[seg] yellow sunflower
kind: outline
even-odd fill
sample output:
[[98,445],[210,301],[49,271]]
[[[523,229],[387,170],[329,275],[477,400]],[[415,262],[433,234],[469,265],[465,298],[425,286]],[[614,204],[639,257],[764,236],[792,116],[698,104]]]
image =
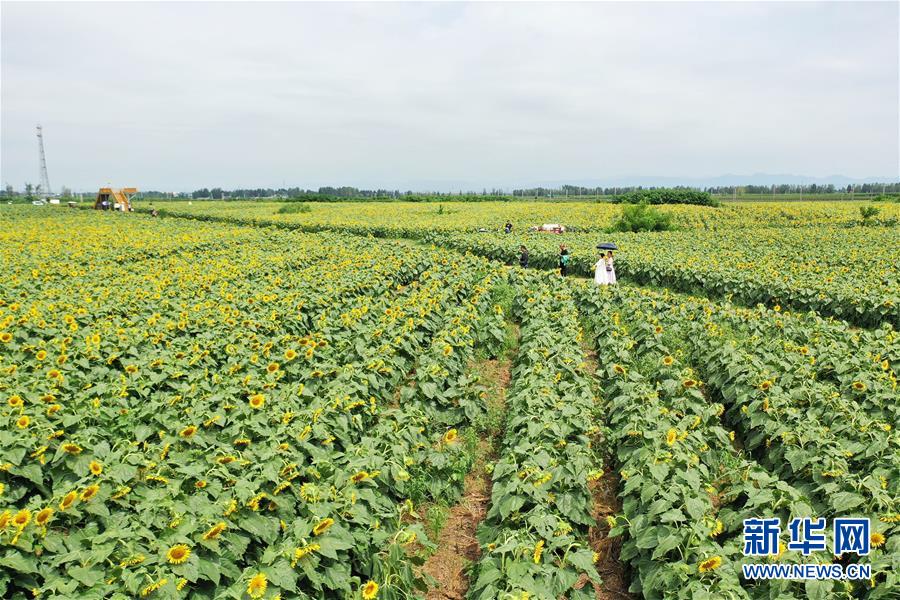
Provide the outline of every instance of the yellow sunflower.
[[265,573],[258,573],[253,576],[248,584],[247,593],[251,598],[256,599],[262,598],[266,591],[268,583]]
[[331,518],[325,518],[318,523],[313,529],[312,532],[314,536],[318,536],[323,534],[334,524],[334,520]]
[[62,445],[63,451],[70,454],[76,455],[82,453],[82,448],[76,444],[72,443],[66,443]]
[[193,436],[197,430],[197,426],[191,425],[186,427],[180,431],[179,435],[184,438],[189,438]]
[[71,507],[75,502],[77,500],[78,496],[77,492],[73,490],[67,493],[63,498],[59,505],[60,509],[64,511]]
[[21,429],[25,429],[29,426],[30,422],[30,416],[24,415],[18,418],[16,422],[16,426]]
[[710,557],[711,558],[701,562],[698,567],[698,571],[701,573],[712,571],[720,567],[722,563],[721,557],[717,556]]
[[878,532],[875,532],[870,535],[870,543],[872,547],[879,547],[883,545],[886,541],[886,537],[882,533]]
[[15,408],[23,405],[23,399],[18,395],[14,395],[9,397],[8,402],[9,406]]
[[99,476],[103,473],[103,468],[102,464],[96,461],[91,461],[89,464],[89,469],[91,473],[95,476]]
[[666,443],[670,446],[674,444],[677,439],[677,431],[674,429],[669,429],[666,434]]
[[532,557],[535,564],[539,564],[541,562],[541,558],[545,542],[543,539],[540,539],[535,546]]
[[35,523],[40,526],[45,526],[47,522],[51,519],[54,511],[48,507],[41,510],[36,514],[35,519]]
[[82,501],[90,501],[99,491],[99,485],[90,485],[83,491],[80,497]]
[[370,580],[360,589],[363,600],[371,600],[376,598],[379,589],[379,585],[375,582]]
[[448,444],[452,444],[456,441],[458,437],[458,433],[455,428],[449,430],[444,434],[443,439],[444,443]]
[[31,521],[32,517],[30,510],[26,509],[22,509],[16,513],[12,520],[13,524],[20,529],[23,529]]
[[224,522],[220,522],[209,529],[203,536],[203,540],[213,540],[217,538],[222,532],[226,530],[227,526]]
[[171,564],[181,564],[187,561],[191,553],[190,548],[184,544],[179,544],[174,546],[173,546],[167,551],[166,556],[167,561]]
[[265,397],[261,394],[255,394],[249,397],[249,404],[252,408],[257,409],[261,408],[265,402]]

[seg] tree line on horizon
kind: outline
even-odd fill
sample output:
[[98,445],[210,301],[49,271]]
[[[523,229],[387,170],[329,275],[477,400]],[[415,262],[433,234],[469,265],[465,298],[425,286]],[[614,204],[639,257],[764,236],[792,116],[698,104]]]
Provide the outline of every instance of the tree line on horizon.
[[[329,202],[379,200],[427,201],[502,201],[545,198],[554,199],[612,199],[647,191],[677,190],[684,193],[693,192],[721,196],[750,196],[863,194],[867,195],[884,194],[893,195],[900,194],[900,183],[871,182],[844,186],[829,184],[793,184],[726,186],[602,186],[592,187],[565,185],[556,188],[544,187],[520,188],[509,190],[484,188],[480,191],[455,191],[449,192],[376,189],[367,189],[348,186],[335,187],[323,186],[315,190],[296,187],[268,188],[242,188],[227,190],[220,187],[202,188],[189,192],[172,192],[156,190],[141,190],[139,197],[161,199],[225,200],[264,199]],[[26,182],[24,191],[16,191],[8,183],[0,193],[4,198],[32,200],[43,195],[38,186]],[[62,187],[62,197],[72,197],[72,190],[67,187]]]

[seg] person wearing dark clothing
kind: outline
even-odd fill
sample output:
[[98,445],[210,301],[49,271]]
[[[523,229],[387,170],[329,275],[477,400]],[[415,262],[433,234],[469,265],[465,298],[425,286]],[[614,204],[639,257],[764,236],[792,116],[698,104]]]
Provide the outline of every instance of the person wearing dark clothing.
[[519,251],[520,251],[519,257],[519,261],[520,267],[524,268],[528,268],[529,254],[527,249],[525,245],[520,245]]
[[511,233],[513,226],[511,222],[507,221],[504,228],[504,232],[507,234]]
[[560,245],[559,263],[560,275],[565,277],[567,274],[570,257],[567,249],[565,245]]

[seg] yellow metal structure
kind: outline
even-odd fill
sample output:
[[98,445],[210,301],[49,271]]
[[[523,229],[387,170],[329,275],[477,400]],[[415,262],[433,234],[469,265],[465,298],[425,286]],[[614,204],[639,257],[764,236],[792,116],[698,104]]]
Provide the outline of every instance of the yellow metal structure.
[[132,210],[131,203],[131,197],[138,191],[137,188],[126,188],[116,189],[115,188],[100,188],[96,199],[94,208],[104,210],[119,210],[123,212],[129,212]]

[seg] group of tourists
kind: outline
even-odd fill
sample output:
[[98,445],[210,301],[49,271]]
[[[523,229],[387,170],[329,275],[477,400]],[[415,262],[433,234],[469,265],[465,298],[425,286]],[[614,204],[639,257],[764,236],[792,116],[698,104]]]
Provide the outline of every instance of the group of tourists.
[[[612,250],[607,250],[605,254],[601,251],[599,259],[594,266],[594,282],[598,285],[611,285],[617,283],[613,255]],[[558,261],[560,276],[566,276],[568,273],[568,268],[570,261],[570,256],[566,244],[561,244]]]
[[[612,250],[607,250],[605,254],[601,251],[599,259],[595,265],[594,283],[598,285],[613,285],[617,283],[613,254]],[[558,265],[560,276],[567,276],[570,262],[570,255],[568,249],[565,244],[561,244],[558,258]],[[519,250],[519,265],[523,268],[527,268],[529,264],[529,253],[526,245],[520,245]]]

